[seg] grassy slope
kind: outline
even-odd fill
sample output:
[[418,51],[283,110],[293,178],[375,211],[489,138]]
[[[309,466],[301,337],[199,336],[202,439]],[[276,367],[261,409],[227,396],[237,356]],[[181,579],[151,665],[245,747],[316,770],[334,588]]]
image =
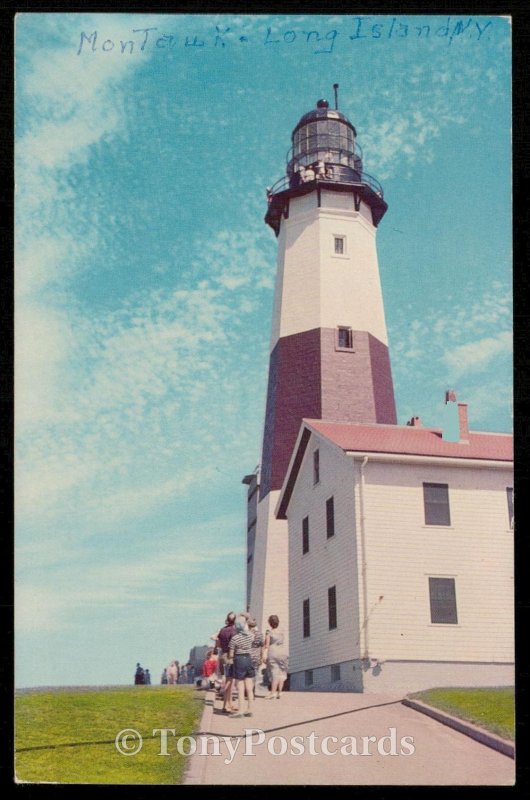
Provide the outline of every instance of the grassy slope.
[[[192,734],[197,728],[203,705],[203,695],[186,686],[155,686],[82,690],[67,690],[18,693],[16,699],[16,748],[24,748],[53,744],[104,741],[108,743],[21,752],[16,756],[16,774],[19,781],[39,782],[133,784],[180,784],[185,766],[185,757],[177,752],[172,735],[167,736],[169,756],[160,756],[160,735],[152,736],[153,728],[175,728],[176,737]],[[133,728],[143,735],[143,747],[135,756],[123,756],[117,750],[114,743],[116,735],[125,728]]]
[[510,687],[492,688],[436,688],[412,694],[411,698],[417,699],[459,718],[469,721],[507,739],[514,740],[514,689]]

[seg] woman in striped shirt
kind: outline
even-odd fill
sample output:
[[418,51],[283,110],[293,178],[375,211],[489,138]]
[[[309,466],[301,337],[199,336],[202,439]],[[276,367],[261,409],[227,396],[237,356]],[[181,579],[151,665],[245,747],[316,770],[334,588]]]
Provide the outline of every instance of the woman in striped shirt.
[[[238,712],[232,716],[239,717],[245,716],[249,717],[252,716],[252,705],[254,697],[253,688],[255,673],[251,657],[251,649],[254,637],[249,631],[246,621],[241,618],[236,621],[236,633],[230,641],[229,648],[229,658],[233,660],[233,672],[236,682],[236,686],[238,694]],[[243,713],[245,694],[247,699],[247,710]]]

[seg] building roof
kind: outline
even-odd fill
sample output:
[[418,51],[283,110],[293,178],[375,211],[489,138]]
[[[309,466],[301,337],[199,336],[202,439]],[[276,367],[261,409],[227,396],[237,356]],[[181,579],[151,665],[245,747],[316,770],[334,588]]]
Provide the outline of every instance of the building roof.
[[350,451],[457,458],[504,461],[511,462],[513,458],[513,437],[509,434],[469,432],[467,442],[451,442],[443,439],[441,429],[411,426],[355,424],[326,422],[321,420],[305,420],[312,428],[345,451]]
[[277,518],[285,519],[287,510],[302,461],[311,433],[318,433],[346,452],[353,453],[394,454],[398,456],[411,456],[505,462],[508,466],[513,460],[513,438],[511,434],[479,432],[468,432],[467,441],[453,442],[442,439],[442,429],[417,426],[379,425],[326,422],[322,420],[304,419],[282,490],[277,511]]

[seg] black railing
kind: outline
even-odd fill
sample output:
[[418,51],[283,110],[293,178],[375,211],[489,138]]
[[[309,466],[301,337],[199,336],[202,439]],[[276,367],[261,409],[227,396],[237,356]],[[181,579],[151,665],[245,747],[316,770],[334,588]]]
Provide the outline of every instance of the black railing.
[[341,172],[344,168],[344,164],[327,162],[325,165],[325,170],[323,174],[313,172],[314,176],[308,179],[307,172],[302,179],[294,176],[285,175],[273,184],[268,191],[268,195],[272,196],[293,188],[307,184],[316,183],[338,183],[355,186],[356,185],[367,185],[381,198],[383,198],[383,190],[381,184],[372,176],[364,172],[358,172],[358,179],[349,178],[345,178]]

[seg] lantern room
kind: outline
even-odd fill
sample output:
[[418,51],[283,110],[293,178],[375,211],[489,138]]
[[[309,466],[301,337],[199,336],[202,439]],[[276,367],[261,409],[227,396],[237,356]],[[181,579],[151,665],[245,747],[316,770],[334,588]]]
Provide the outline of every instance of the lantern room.
[[288,154],[287,174],[292,186],[303,180],[307,169],[312,170],[323,177],[327,174],[331,178],[346,180],[359,180],[362,169],[362,160],[360,152],[356,151],[356,130],[349,120],[338,110],[330,108],[327,100],[319,100],[314,109],[303,116],[294,129],[292,135],[292,146]]

